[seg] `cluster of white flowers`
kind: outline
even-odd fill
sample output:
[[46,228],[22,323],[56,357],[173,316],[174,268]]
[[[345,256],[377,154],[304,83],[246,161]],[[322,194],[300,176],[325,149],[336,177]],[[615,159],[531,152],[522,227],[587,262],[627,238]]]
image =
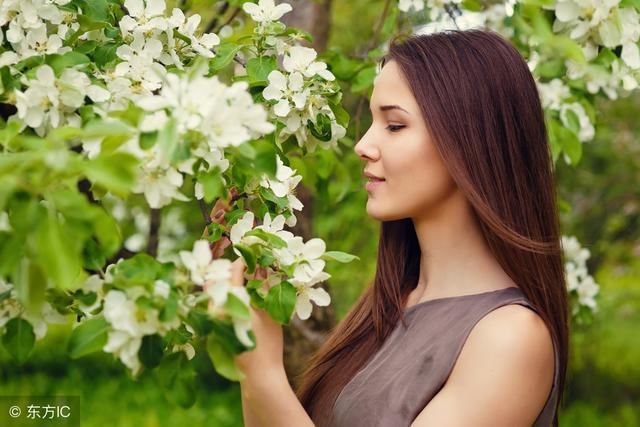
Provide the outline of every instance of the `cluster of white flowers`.
[[[165,66],[174,66],[180,69],[184,68],[183,61],[198,56],[209,58],[214,57],[213,48],[220,43],[219,37],[212,32],[197,37],[196,32],[201,19],[196,13],[187,19],[180,9],[174,8],[170,17],[166,17],[166,5],[164,0],[125,0],[124,5],[128,13],[120,20],[119,25],[125,44],[118,47],[116,54],[121,61],[116,66],[114,70],[101,75],[111,92],[117,94],[112,102],[107,106],[107,110],[120,109],[125,107],[128,100],[136,101],[140,96],[148,96],[162,86],[162,77],[167,73]],[[175,33],[181,34],[176,38]]]
[[571,128],[568,116],[569,111],[573,112],[579,120],[578,139],[582,142],[586,142],[592,140],[595,134],[595,129],[583,105],[578,102],[570,100],[572,95],[568,86],[559,77],[546,82],[536,81],[543,107],[550,111],[559,111],[560,119],[564,127]]
[[[318,143],[325,148],[332,146],[346,134],[346,129],[337,123],[335,116],[326,99],[326,94],[336,90],[331,83],[336,78],[327,68],[327,64],[316,60],[318,54],[314,49],[302,46],[292,46],[280,37],[268,35],[264,38],[265,52],[283,56],[283,70],[273,70],[268,76],[268,85],[263,92],[264,99],[272,102],[271,112],[273,117],[285,125],[278,135],[281,140],[294,134],[300,146],[306,144],[312,151]],[[243,4],[243,9],[258,24],[255,31],[260,37],[270,24],[279,19],[293,8],[286,2],[275,5],[273,0],[260,0],[257,4],[249,2]],[[328,116],[331,121],[331,139],[327,141],[319,141],[305,130],[308,120],[315,124],[320,113]]]
[[260,104],[255,104],[248,91],[248,84],[244,82],[237,82],[228,87],[215,76],[209,78],[198,74],[194,77],[177,75],[170,73],[166,75],[166,81],[158,95],[145,97],[139,100],[137,104],[145,110],[158,113],[151,116],[143,125],[145,131],[161,129],[168,119],[167,111],[175,118],[179,133],[190,131],[197,131],[206,137],[209,151],[232,146],[236,146],[274,130],[274,125],[267,120],[267,113]]
[[578,305],[573,306],[573,315],[579,310],[578,304],[586,307],[597,313],[597,307],[595,297],[599,291],[599,286],[589,274],[586,266],[586,262],[590,256],[590,251],[586,248],[582,248],[577,239],[573,236],[562,236],[562,244],[565,256],[565,271],[568,291],[577,295]]
[[[215,315],[225,312],[223,308],[230,294],[232,294],[249,307],[250,298],[245,287],[235,286],[231,283],[232,274],[231,269],[231,261],[227,259],[213,259],[209,244],[206,240],[199,240],[194,243],[193,251],[181,251],[180,256],[184,265],[189,272],[191,280],[194,284],[202,286],[210,299],[209,311]],[[235,333],[240,342],[249,347],[254,346],[248,334],[251,324],[249,319],[232,318]]]
[[[136,299],[141,296],[146,296],[147,292],[140,286],[127,288],[126,292],[114,289],[110,290],[105,296],[104,301],[103,315],[111,327],[108,333],[108,340],[103,350],[117,356],[135,375],[139,372],[141,366],[138,356],[143,336],[157,334],[164,335],[170,330],[178,328],[181,323],[177,316],[170,321],[164,322],[159,319],[159,310],[152,308],[140,308],[136,303]],[[154,286],[154,297],[167,298],[170,289],[170,285],[158,279]]]
[[[62,45],[66,35],[79,27],[77,21],[73,26],[67,23],[68,13],[61,10],[57,7],[67,4],[72,0],[3,0],[0,4],[0,44],[5,38],[11,45],[13,50],[0,54],[0,67],[15,64],[30,57],[45,54],[61,54],[72,50]],[[5,26],[9,26],[4,34],[2,30]]]
[[[568,36],[578,43],[587,61],[580,63],[570,59],[565,60],[568,80],[583,80],[586,88],[593,95],[601,90],[611,99],[615,99],[621,94],[625,95],[638,87],[640,76],[640,51],[638,47],[638,41],[640,37],[640,16],[634,7],[620,7],[619,0],[559,0],[543,6],[556,14],[552,29],[555,33]],[[418,34],[427,34],[451,29],[490,28],[499,32],[508,37],[513,37],[513,27],[505,25],[505,18],[513,15],[514,7],[518,0],[512,0],[488,6],[481,11],[470,11],[463,8],[460,0],[445,2],[438,0],[400,0],[398,8],[406,13],[412,9],[419,11],[426,7],[429,12],[429,22],[420,26],[414,31]],[[571,111],[578,116],[580,125],[577,135],[581,142],[590,141],[594,135],[594,127],[581,104],[569,98],[565,103],[558,94],[551,93],[561,82],[539,82],[544,105],[553,105],[552,110],[559,111],[563,125],[568,126],[567,112]],[[534,36],[521,41],[531,46],[530,68],[533,73],[537,65],[548,59],[539,57],[536,47],[540,42]],[[621,48],[620,58],[614,58],[607,62],[595,61],[602,47],[612,49]],[[460,5],[455,12],[455,22],[445,9],[445,5]],[[521,38],[527,36],[520,34]]]
[[64,324],[68,322],[67,317],[61,314],[53,308],[49,302],[44,302],[39,315],[35,315],[25,310],[23,306],[19,301],[13,284],[4,281],[0,278],[0,295],[6,294],[0,300],[0,330],[2,330],[9,321],[14,318],[21,317],[32,325],[36,341],[42,339],[46,334],[48,325],[53,323]]
[[104,102],[110,97],[110,93],[99,85],[93,84],[87,74],[74,69],[67,69],[63,71],[60,77],[56,78],[53,69],[48,65],[42,65],[36,69],[34,79],[22,78],[22,82],[27,89],[23,91],[15,91],[16,99],[17,114],[24,124],[34,129],[38,134],[42,136],[51,129],[68,124],[78,127],[81,125],[81,118],[75,111],[84,104],[84,100],[87,95],[94,102]]
[[567,34],[573,39],[586,46],[593,47],[600,45],[611,49],[621,46],[621,58],[627,66],[633,69],[640,69],[640,51],[637,44],[640,37],[640,17],[634,7],[619,7],[620,0],[562,0],[555,3],[555,12],[554,31]]
[[276,197],[286,197],[288,201],[288,207],[290,215],[286,220],[286,224],[291,227],[296,226],[297,220],[294,210],[302,211],[303,206],[302,202],[295,196],[295,190],[297,186],[302,179],[302,175],[296,175],[294,170],[284,164],[280,157],[277,154],[277,169],[275,179],[264,175],[260,181],[260,186],[271,189]]
[[[221,172],[227,171],[230,162],[224,158],[224,149],[231,146],[236,146],[273,131],[275,127],[268,119],[268,113],[261,104],[254,103],[246,82],[237,82],[229,86],[219,81],[217,77],[204,77],[201,72],[181,76],[171,73],[166,74],[164,83],[158,94],[139,98],[138,105],[148,112],[140,127],[142,131],[147,132],[163,129],[170,119],[175,120],[178,134],[183,135],[188,132],[195,132],[202,136],[191,150],[191,157],[174,168],[169,158],[161,152],[162,147],[155,146],[148,150],[138,150],[138,158],[145,157],[144,166],[145,173],[138,182],[135,192],[144,192],[151,207],[160,207],[170,203],[172,199],[183,200],[183,196],[178,191],[183,181],[182,172],[190,175],[200,172],[206,172],[216,168]],[[196,183],[196,198],[203,198],[203,188],[201,183]],[[199,159],[203,159],[197,171],[193,171],[193,165]]]
[[[579,43],[587,62],[583,64],[570,60],[566,60],[567,74],[570,79],[583,79],[590,94],[601,90],[611,99],[616,99],[620,94],[625,95],[637,88],[640,75],[640,51],[638,47],[638,41],[640,37],[640,16],[634,7],[621,7],[618,0],[597,1],[593,0],[561,0],[547,7],[554,7],[555,19],[553,26],[554,32],[566,35]],[[595,61],[602,47],[613,50],[620,47],[620,57],[606,63]]]
[[[279,70],[273,70],[268,76],[269,85],[263,90],[263,95],[266,100],[273,102],[271,111],[274,116],[285,125],[278,137],[285,138],[289,135],[295,135],[300,146],[306,143],[312,150],[317,143],[326,148],[334,144],[346,134],[346,129],[337,123],[333,112],[329,106],[324,94],[333,90],[331,85],[327,83],[335,80],[335,76],[327,69],[326,62],[316,61],[317,53],[314,49],[301,46],[285,47],[283,62],[284,73]],[[319,141],[309,135],[305,128],[308,121],[316,123],[319,114],[326,114],[331,119],[331,141]]]
[[[265,216],[262,225],[254,226],[254,216],[253,212],[248,212],[233,225],[230,232],[230,238],[233,244],[244,244],[250,246],[256,244],[267,244],[256,236],[245,236],[246,233],[254,229],[260,229],[276,235],[286,242],[287,246],[282,248],[273,248],[273,254],[276,259],[276,266],[294,266],[293,276],[289,278],[283,278],[275,274],[270,278],[269,285],[276,284],[285,279],[290,281],[296,289],[296,298],[295,311],[299,318],[303,320],[309,318],[312,309],[311,300],[319,306],[327,306],[330,302],[330,296],[323,288],[313,286],[332,277],[324,271],[325,261],[321,258],[327,248],[323,239],[315,238],[303,243],[302,237],[294,235],[290,232],[283,230],[285,220],[282,215],[278,215],[272,220],[268,212]],[[235,253],[241,254],[234,248]]]

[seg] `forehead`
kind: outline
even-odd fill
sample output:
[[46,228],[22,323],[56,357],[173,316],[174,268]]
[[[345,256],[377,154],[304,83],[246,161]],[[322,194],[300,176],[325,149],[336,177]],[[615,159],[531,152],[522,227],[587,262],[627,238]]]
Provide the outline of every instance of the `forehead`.
[[413,100],[413,95],[396,61],[389,61],[382,68],[380,72],[374,79],[373,90],[371,98],[371,104],[381,104],[389,102],[401,103],[403,100],[411,104]]

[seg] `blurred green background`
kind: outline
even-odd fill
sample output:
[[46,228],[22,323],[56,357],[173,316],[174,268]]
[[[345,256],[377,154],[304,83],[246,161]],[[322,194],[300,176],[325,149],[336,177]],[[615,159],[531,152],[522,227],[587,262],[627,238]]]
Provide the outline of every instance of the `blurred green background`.
[[[614,426],[640,426],[640,246],[640,145],[636,139],[640,126],[637,116],[640,109],[640,94],[629,98],[599,103],[596,138],[583,146],[583,157],[578,167],[568,167],[560,160],[557,165],[557,183],[560,197],[572,209],[562,214],[563,234],[576,236],[584,247],[592,252],[587,266],[600,286],[599,309],[590,325],[572,325],[572,345],[565,400],[560,415],[560,425],[569,427]],[[186,410],[166,400],[152,373],[146,372],[136,381],[129,379],[125,368],[108,354],[98,354],[72,361],[65,354],[70,328],[52,325],[47,336],[37,343],[30,360],[24,366],[16,367],[5,350],[0,347],[0,395],[81,395],[81,426],[86,427],[102,426],[137,427],[172,426],[242,426],[239,387],[215,374],[207,360],[197,356],[198,398],[194,406]],[[361,257],[361,261],[345,265],[328,264],[333,304],[338,319],[343,316],[373,277],[379,225],[365,215],[366,194],[359,182],[363,164],[351,150],[356,134],[350,125],[343,164],[352,178],[347,196],[338,204],[316,203],[312,206],[315,234],[325,240],[328,248],[349,252]],[[350,52],[360,52],[370,38],[384,1],[332,2],[329,48]],[[185,3],[204,16],[203,22],[213,15],[212,1],[195,1]],[[345,95],[345,108],[354,116],[360,100]],[[361,129],[366,129],[368,117],[366,112],[362,117]]]

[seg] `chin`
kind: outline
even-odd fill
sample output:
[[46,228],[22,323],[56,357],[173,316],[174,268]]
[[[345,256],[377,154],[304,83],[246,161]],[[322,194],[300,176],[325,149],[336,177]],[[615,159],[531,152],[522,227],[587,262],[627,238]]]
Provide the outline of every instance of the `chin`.
[[377,209],[371,206],[371,201],[368,201],[366,209],[368,216],[375,220],[382,222],[393,221],[406,218],[406,214],[404,216],[397,212],[394,212]]

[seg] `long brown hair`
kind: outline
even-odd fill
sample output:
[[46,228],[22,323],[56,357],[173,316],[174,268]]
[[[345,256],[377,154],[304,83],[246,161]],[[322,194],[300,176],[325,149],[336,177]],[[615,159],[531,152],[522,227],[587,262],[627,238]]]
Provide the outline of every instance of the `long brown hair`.
[[[431,136],[452,178],[470,203],[489,247],[502,267],[536,309],[550,329],[559,354],[559,390],[554,422],[557,427],[557,411],[563,395],[568,355],[568,308],[552,161],[541,104],[534,79],[525,61],[515,48],[498,34],[488,30],[465,30],[411,36],[403,40],[393,39],[382,63],[392,60],[397,62],[419,105]],[[402,316],[407,297],[417,284],[421,252],[412,221],[408,219],[382,222],[374,281],[311,359],[308,369],[303,373],[298,398],[317,425],[324,425],[330,418],[333,403],[341,390],[380,346]]]

